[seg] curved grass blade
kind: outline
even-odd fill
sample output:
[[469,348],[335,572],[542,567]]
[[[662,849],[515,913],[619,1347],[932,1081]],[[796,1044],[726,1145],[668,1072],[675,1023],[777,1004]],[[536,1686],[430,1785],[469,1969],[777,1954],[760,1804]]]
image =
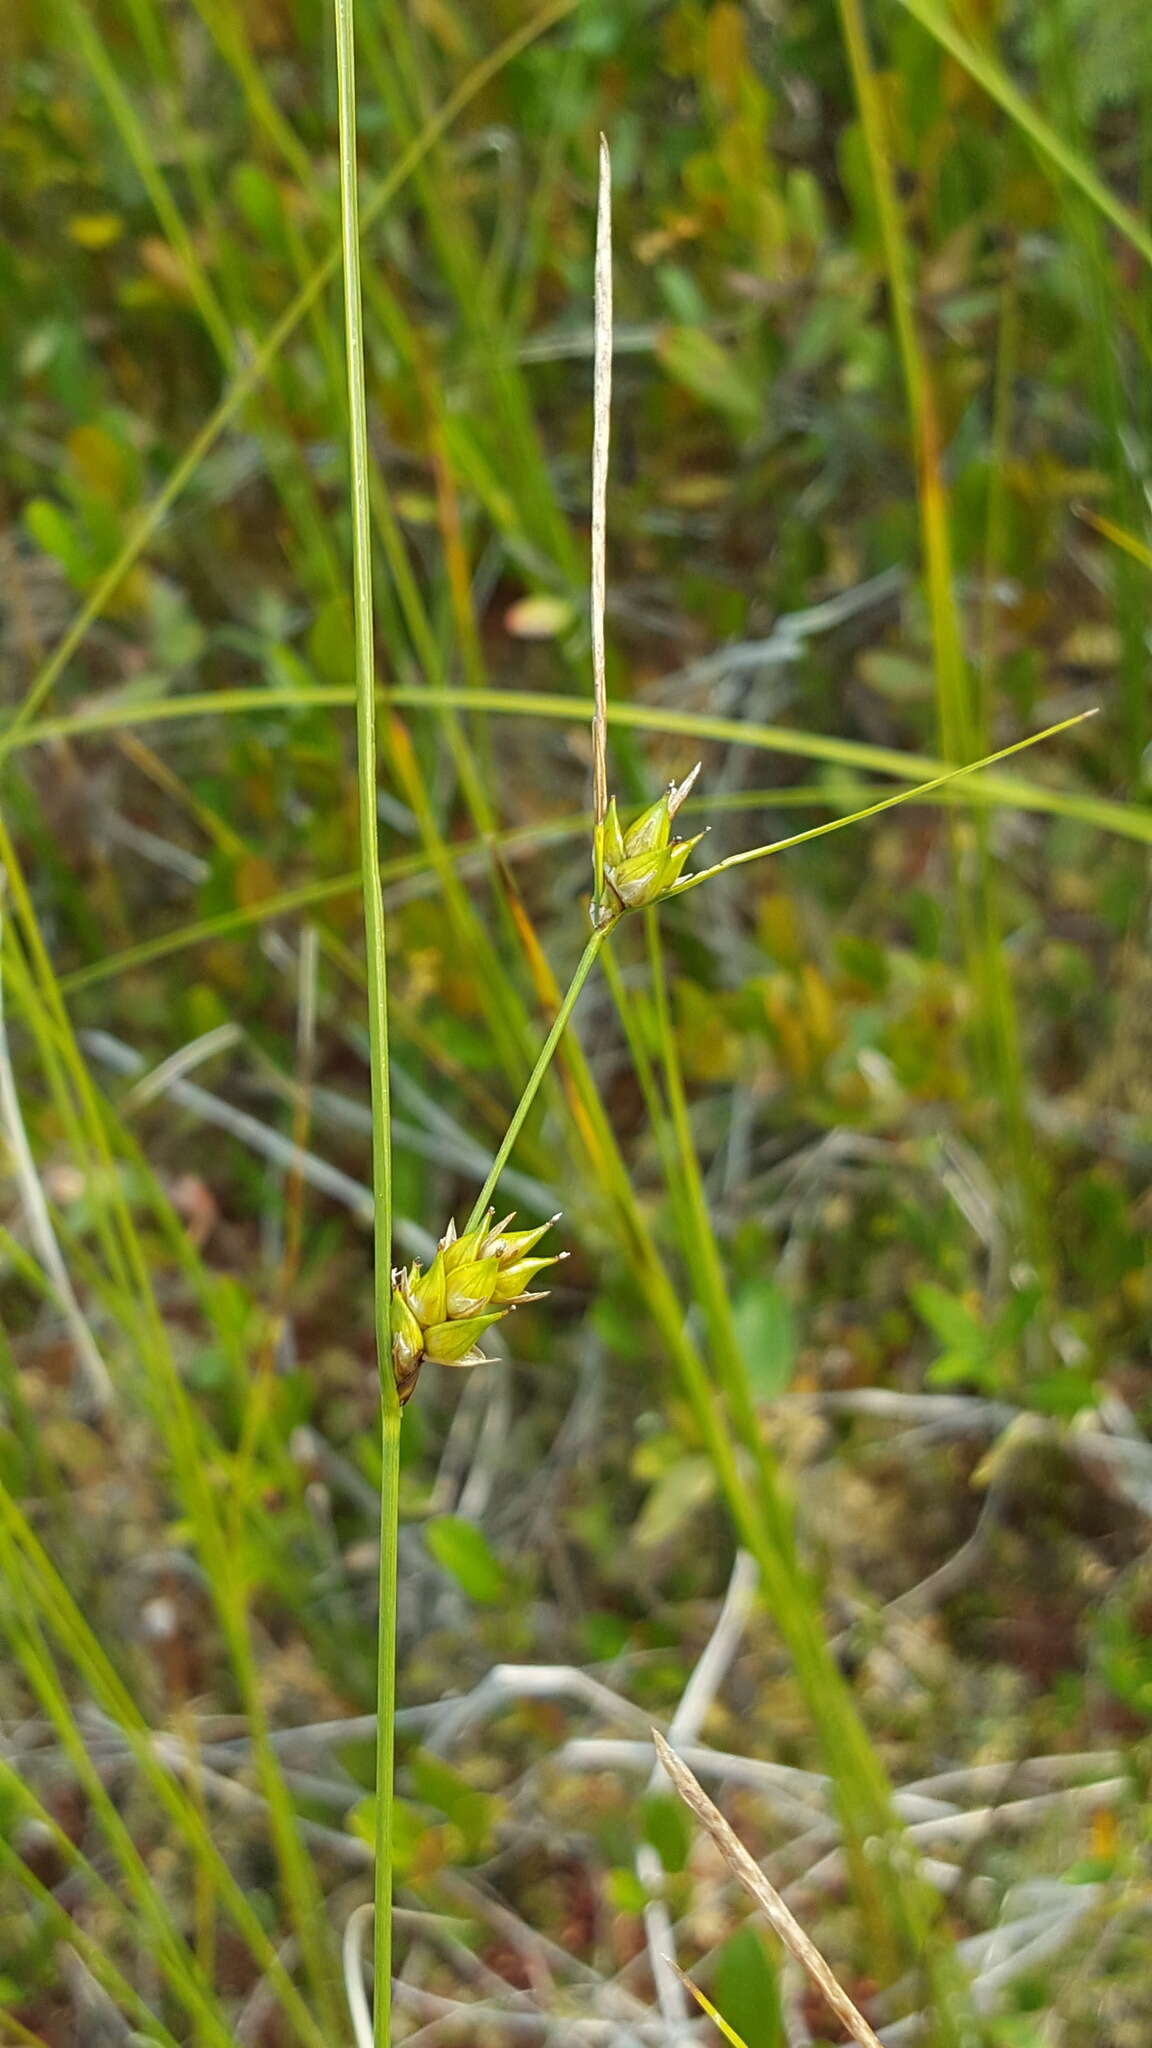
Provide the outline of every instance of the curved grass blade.
[[967,38],[937,0],[899,0],[901,4],[1003,110],[1032,145],[1041,160],[1072,183],[1148,263],[1152,264],[1152,235],[1134,212],[1121,201],[1082,157],[1036,109],[989,54]]
[[[117,556],[99,578],[85,602],[36,678],[0,739],[0,762],[5,758],[13,742],[47,698],[94,623],[99,618],[226,427],[264,378],[273,360],[337,274],[341,259],[341,245],[337,241],[234,379],[228,391],[156,495],[134,523]],[[578,0],[553,0],[503,40],[491,54],[476,65],[403,153],[363,208],[361,233],[374,224],[426,155],[464,109],[511,60],[572,11]]]
[[[904,779],[914,772],[931,779],[951,771],[938,758],[781,726],[772,726],[616,700],[609,708],[609,725],[747,747]],[[95,704],[66,717],[45,719],[25,728],[13,743],[22,747],[54,739],[190,718],[320,706],[349,707],[355,702],[352,687],[318,686],[314,688],[240,689],[115,705]],[[989,774],[971,792],[978,801],[1062,817],[1145,844],[1152,844],[1152,809],[1078,791],[1054,789],[1013,776]],[[434,711],[445,705],[502,715],[585,724],[589,707],[586,699],[533,692],[467,689],[436,691],[404,686],[389,690],[389,702],[397,707]]]

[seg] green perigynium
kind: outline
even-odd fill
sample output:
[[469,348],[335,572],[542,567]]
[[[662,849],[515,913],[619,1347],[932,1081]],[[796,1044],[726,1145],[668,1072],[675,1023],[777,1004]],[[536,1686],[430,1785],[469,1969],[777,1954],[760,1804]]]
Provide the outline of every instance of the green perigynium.
[[603,871],[608,894],[599,911],[599,925],[612,924],[622,913],[655,903],[669,893],[682,874],[687,858],[703,834],[687,840],[672,839],[672,822],[692,788],[700,771],[699,762],[681,784],[671,783],[659,800],[643,812],[626,831],[620,826],[615,797],[610,801],[603,825]]
[[391,1324],[393,1368],[401,1407],[410,1397],[425,1361],[452,1367],[467,1367],[488,1361],[478,1342],[488,1328],[519,1304],[542,1298],[542,1291],[531,1291],[531,1283],[542,1270],[568,1255],[530,1256],[557,1216],[530,1230],[510,1231],[511,1215],[496,1225],[490,1209],[480,1225],[459,1237],[451,1223],[426,1271],[419,1262],[393,1273]]

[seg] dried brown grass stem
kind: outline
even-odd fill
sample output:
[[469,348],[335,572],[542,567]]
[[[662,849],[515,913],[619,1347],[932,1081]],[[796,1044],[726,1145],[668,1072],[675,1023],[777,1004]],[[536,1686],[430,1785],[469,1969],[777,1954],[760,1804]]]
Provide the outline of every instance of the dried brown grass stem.
[[712,1838],[730,1870],[758,1905],[774,1932],[814,1982],[861,2048],[882,2048],[877,2035],[844,1990],[818,1950],[717,1807],[712,1802],[697,1779],[655,1728],[652,1733],[657,1755],[676,1792]]

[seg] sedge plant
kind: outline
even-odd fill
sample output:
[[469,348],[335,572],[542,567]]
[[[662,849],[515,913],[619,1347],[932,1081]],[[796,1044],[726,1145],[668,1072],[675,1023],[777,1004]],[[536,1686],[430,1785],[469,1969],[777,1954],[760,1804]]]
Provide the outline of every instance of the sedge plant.
[[[553,1021],[473,1210],[458,1236],[447,1227],[430,1267],[391,1272],[386,962],[380,883],[386,873],[375,841],[376,705],[372,634],[372,524],[398,586],[404,566],[383,523],[389,510],[367,439],[358,250],[351,0],[338,6],[343,255],[345,276],[356,561],[356,695],[361,793],[362,872],[366,908],[369,1015],[373,1046],[376,1320],[381,1355],[384,1539],[381,1545],[376,1912],[376,2040],[388,2040],[392,1733],[395,1683],[396,1468],[403,1408],[423,1364],[455,1367],[481,1364],[485,1325],[532,1292],[531,1283],[551,1260],[537,1249],[546,1226],[496,1227],[491,1201],[553,1063],[567,1067],[577,1092],[589,1084],[566,1028],[592,971],[606,956],[618,924],[642,909],[649,925],[653,980],[664,991],[656,922],[664,902],[741,863],[757,860],[912,798],[952,797],[958,778],[1018,750],[938,769],[919,763],[920,785],[862,806],[846,817],[689,873],[692,837],[679,837],[679,814],[688,808],[695,769],[632,820],[609,798],[606,753],[609,713],[603,690],[604,532],[611,322],[605,155],[599,215],[597,456],[594,488],[593,655],[597,686],[593,926],[582,960],[564,995],[547,998]],[[733,1521],[777,1578],[764,1577],[830,1759],[839,1740],[838,1778],[857,1770],[862,1788],[845,1834],[883,1822],[883,1777],[826,1651],[809,1588],[788,1581],[793,1559],[788,1531],[764,1510],[772,1494],[754,1413],[749,1411],[725,1328],[724,1288],[668,1028],[654,1079],[653,1121],[663,1113],[669,1174],[683,1189],[685,1235],[692,1233],[697,1252],[688,1269],[694,1295],[707,1321],[708,1367],[683,1326],[683,1314],[651,1239],[638,1239],[643,1288],[669,1360],[683,1375],[705,1428]],[[197,1884],[243,1934],[301,2040],[341,2039],[339,2024],[313,1989],[317,2020],[236,1884],[193,1797],[165,1775],[141,1717],[101,1657],[100,1645],[5,1488],[0,1495],[4,1579],[13,1587],[14,1630],[28,1683],[68,1749],[68,1667],[77,1670],[102,1709],[128,1731],[139,1772],[193,1847]],[[300,294],[234,370],[222,402],[157,497],[135,522],[0,739],[0,755],[59,736],[161,720],[352,701],[352,690],[224,691],[149,701],[81,703],[62,719],[37,721],[36,712],[228,420],[235,416],[270,372],[283,342],[305,317],[323,340],[320,297],[336,263],[327,257],[309,275],[302,265]],[[104,1287],[105,1304],[128,1303],[124,1322],[153,1382],[158,1410],[172,1436],[172,1463],[188,1519],[201,1531],[242,1691],[254,1723],[260,1710],[254,1648],[248,1643],[243,1576],[231,1566],[232,1508],[219,1513],[199,1471],[209,1467],[202,1422],[182,1399],[126,1211],[96,1220],[112,1283]],[[59,1085],[58,1114],[71,1151],[105,1165],[101,1107],[97,1109],[59,1004],[69,979],[53,983],[35,947],[34,920],[25,894],[16,894],[15,929],[6,942],[9,973],[24,1023]],[[145,1925],[167,1988],[206,2039],[224,2039],[221,2019],[211,2009],[211,1912],[206,1915],[198,1968],[190,1968],[129,1836],[106,1801],[100,1805],[122,1881]],[[625,705],[612,710],[621,728],[661,725],[691,737],[714,737],[905,775],[918,765],[908,757],[788,732]],[[295,1817],[264,1739],[257,1745],[305,1970],[322,1988],[327,1976],[323,1944],[306,1954],[321,1918],[316,1883],[300,1856]],[[469,709],[569,720],[584,707],[573,697],[451,690],[440,685],[446,669],[429,662],[431,688],[390,691],[390,705],[419,707],[446,722]],[[545,8],[477,69],[437,116],[405,130],[412,136],[384,183],[367,200],[361,227],[417,169],[454,112],[506,56],[568,10],[565,3]],[[70,977],[73,987],[187,944],[345,892],[348,878],[313,886],[209,921]],[[1136,809],[1075,793],[989,776],[986,800],[1023,804],[1148,839],[1148,820]],[[531,533],[562,555],[567,526],[558,516],[541,466]],[[204,325],[228,360],[236,307],[225,293],[223,319],[192,272]],[[292,478],[293,517],[321,542],[325,573],[331,579],[334,551],[318,531],[304,474]],[[93,1945],[87,1954],[113,1996],[153,2031],[157,2025]],[[458,883],[460,847],[389,864],[396,873],[432,866],[439,881]],[[394,596],[421,657],[434,649],[409,584]],[[1147,256],[1130,215],[1101,205],[1101,192],[1079,179],[1089,199]],[[904,1877],[878,1874],[879,1911],[897,1921]],[[471,272],[459,271],[455,291],[487,336],[487,309],[471,296]],[[1041,130],[1032,137],[1062,175],[1076,177]],[[395,318],[382,304],[380,279],[363,279],[369,310]],[[92,74],[116,83],[96,44],[85,38]],[[197,246],[171,217],[174,244],[194,263]],[[904,2],[935,33],[944,11]],[[400,9],[386,9],[390,43],[400,50]],[[963,45],[955,52],[979,78],[977,59]],[[379,50],[376,75],[388,79],[389,51]],[[386,733],[379,735],[389,771],[397,768]],[[12,846],[0,845],[6,866],[16,876]],[[445,252],[453,254],[452,219],[446,217]],[[85,1937],[67,1925],[60,1930],[74,1945]],[[259,84],[259,74],[247,65],[245,89]],[[99,1885],[100,1872],[84,1868],[85,1883]],[[621,1161],[621,1212],[628,1199]],[[601,1123],[596,1134],[611,1140]]]
[[[339,90],[341,209],[354,565],[355,673],[362,883],[367,951],[375,1211],[375,1316],[380,1389],[382,1509],[379,1578],[372,2042],[386,2048],[391,2041],[393,1814],[399,1445],[403,1414],[425,1362],[457,1368],[482,1364],[484,1332],[521,1301],[538,1298],[532,1283],[560,1254],[535,1250],[554,1219],[522,1230],[494,1223],[490,1202],[585,986],[607,941],[623,917],[656,907],[727,871],[935,791],[1079,722],[1072,718],[1005,749],[940,773],[823,825],[730,856],[694,873],[686,867],[703,834],[680,838],[674,827],[700,773],[698,765],[626,825],[608,792],[604,622],[607,482],[611,392],[610,168],[607,145],[601,142],[597,245],[591,602],[593,733],[592,930],[463,1231],[449,1223],[430,1264],[393,1271],[387,1003],[387,949],[377,825],[377,696],[373,636],[371,517],[357,187],[354,33],[351,0],[334,0]],[[869,1822],[884,1836],[893,1828],[883,1776],[845,1694],[832,1708],[818,1696],[836,1684],[834,1665],[807,1629],[805,1654],[794,1630],[791,1644],[824,1728],[846,1729],[873,1791],[858,1801],[855,1873],[864,1873],[862,1832]],[[709,1410],[709,1431],[738,1525],[777,1586],[792,1560],[790,1531],[760,1446],[760,1479],[770,1487],[766,1520],[725,1438],[726,1420]],[[932,1934],[911,1863],[891,1852],[870,1885],[875,1919],[897,1937],[883,1943],[892,1968],[927,1960],[918,1950]],[[956,2048],[975,2037],[956,1970],[933,1977],[935,2038]],[[755,1416],[728,1388],[739,1436],[755,1434]],[[358,1980],[350,2000],[360,2029],[364,2000]],[[690,1373],[689,1385],[707,1408],[708,1392]],[[359,1941],[347,1951],[359,1969]]]

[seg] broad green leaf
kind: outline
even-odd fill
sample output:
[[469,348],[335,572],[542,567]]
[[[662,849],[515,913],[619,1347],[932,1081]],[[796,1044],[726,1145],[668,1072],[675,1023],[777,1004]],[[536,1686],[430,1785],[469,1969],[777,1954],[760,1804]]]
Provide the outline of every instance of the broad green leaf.
[[678,1530],[702,1506],[713,1499],[716,1493],[716,1476],[711,1460],[702,1455],[687,1455],[679,1459],[661,1474],[650,1492],[634,1528],[633,1538],[639,1548],[654,1548]]
[[418,1798],[444,1815],[459,1830],[468,1860],[475,1860],[491,1851],[496,1826],[504,1811],[504,1801],[471,1785],[462,1774],[442,1759],[418,1750],[409,1760],[413,1787]]
[[984,1327],[962,1300],[930,1281],[915,1284],[910,1290],[913,1302],[921,1316],[939,1339],[953,1351],[978,1353],[984,1348],[986,1340]]
[[[426,1822],[408,1800],[396,1800],[393,1809],[393,1852],[396,1869],[405,1874],[415,1861],[426,1830]],[[368,1794],[354,1806],[347,1818],[348,1831],[363,1840],[373,1842],[376,1822],[376,1803],[374,1794]]]
[[120,509],[130,505],[138,487],[138,464],[125,444],[98,423],[85,423],[75,428],[69,436],[67,446],[69,467],[75,486],[95,499]]
[[507,1592],[507,1575],[482,1532],[476,1525],[453,1515],[432,1518],[425,1526],[425,1539],[429,1550],[436,1561],[472,1600],[485,1604],[497,1604]]
[[761,1399],[772,1399],[785,1390],[791,1378],[797,1354],[797,1336],[792,1305],[784,1289],[773,1277],[766,1277],[745,1284],[736,1295],[733,1306],[734,1318],[747,1373],[755,1395]]
[[614,1911],[621,1914],[641,1915],[648,1903],[648,1893],[643,1883],[633,1870],[624,1865],[608,1871],[605,1881],[605,1889],[608,1900]]
[[653,1792],[645,1796],[641,1807],[644,1838],[656,1851],[666,1872],[677,1873],[685,1868],[694,1836],[694,1826],[688,1811],[678,1798],[668,1793]]
[[72,583],[82,589],[91,578],[92,565],[86,548],[73,520],[50,499],[33,498],[24,508],[23,521],[28,534],[41,551],[59,563]]
[[724,413],[742,430],[749,430],[759,422],[762,410],[762,394],[728,352],[705,330],[691,327],[675,327],[665,331],[658,341],[657,354],[668,375],[703,402]]
[[1042,1288],[1034,1282],[1015,1291],[996,1317],[991,1334],[992,1340],[997,1348],[1008,1348],[1015,1345],[1033,1321],[1042,1299]]
[[674,1962],[673,1967],[685,1986],[702,2009],[706,2012],[723,2035],[724,2039],[738,2048],[749,2048],[749,2044],[735,2030],[689,1976],[680,1970]]
[[987,1352],[976,1349],[962,1352],[953,1350],[944,1353],[926,1370],[925,1381],[930,1387],[947,1388],[959,1385],[977,1386],[981,1391],[992,1393],[1001,1390],[998,1375],[988,1373]]
[[244,221],[266,248],[281,252],[285,247],[283,202],[280,189],[270,175],[254,161],[243,161],[235,167],[230,178],[231,195]]
[[785,2036],[780,2008],[778,1971],[765,1941],[756,1927],[746,1923],[726,1942],[716,1958],[712,1982],[718,2009],[744,2042],[746,2048],[784,2048]]

